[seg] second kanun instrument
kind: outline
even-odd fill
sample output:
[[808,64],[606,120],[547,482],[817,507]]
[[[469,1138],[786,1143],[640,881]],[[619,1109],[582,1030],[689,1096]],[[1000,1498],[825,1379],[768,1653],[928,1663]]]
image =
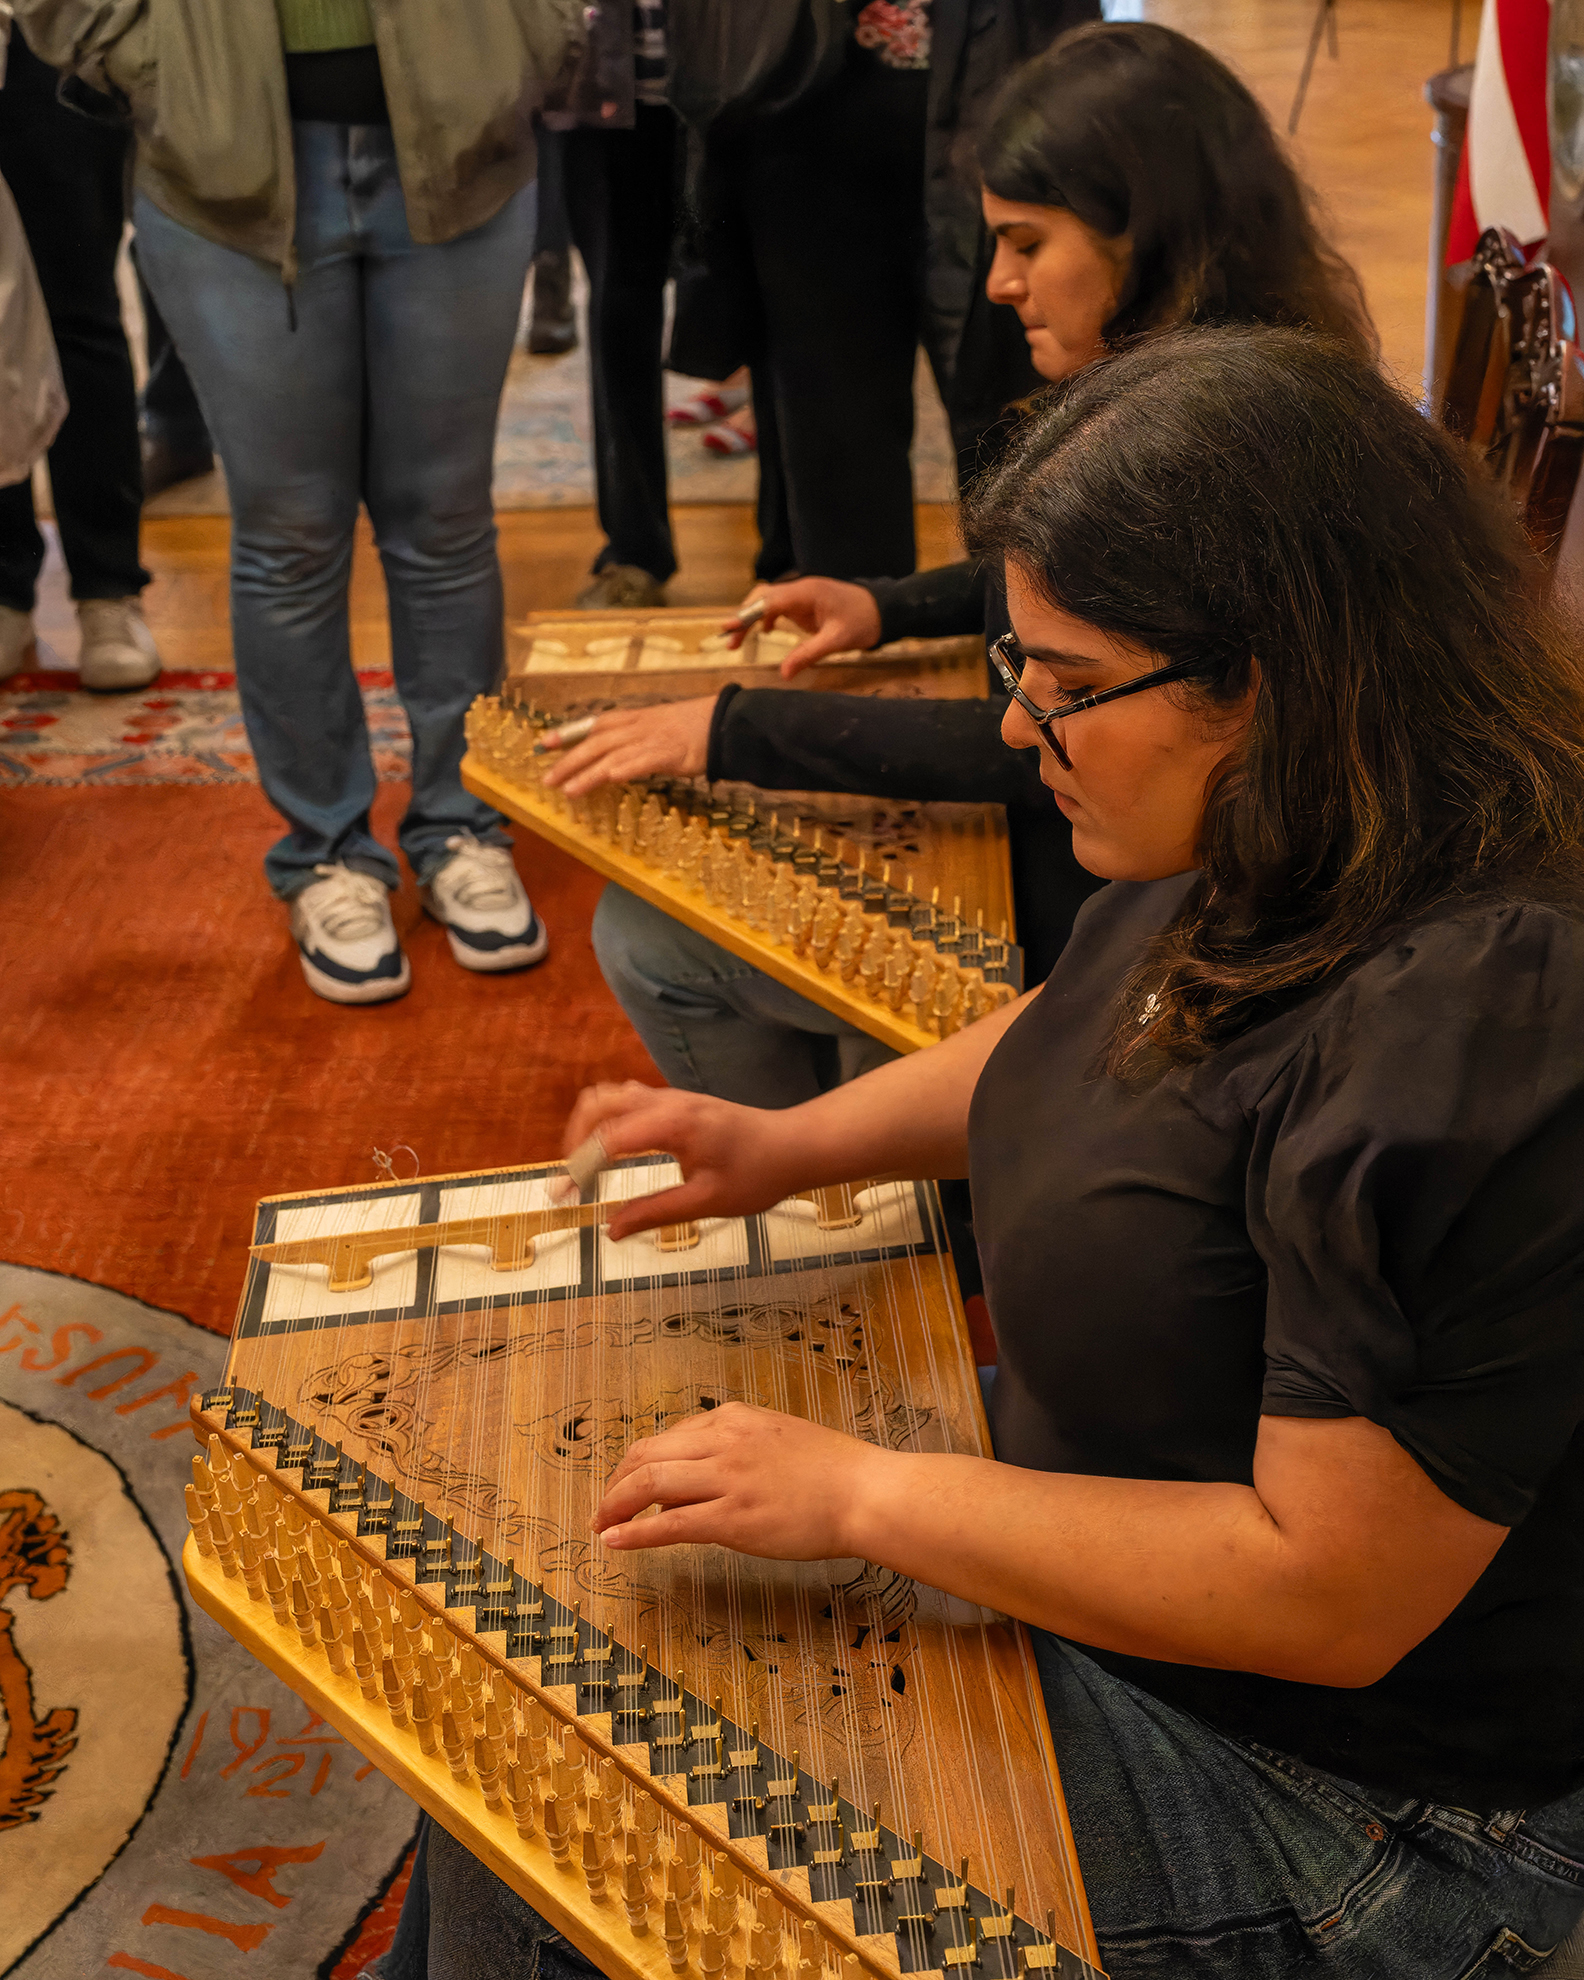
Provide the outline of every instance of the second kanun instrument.
[[[760,792],[748,786],[664,778],[571,800],[542,782],[553,758],[538,753],[549,731],[573,717],[777,680],[777,665],[801,635],[751,627],[739,652],[728,652],[717,616],[661,610],[645,614],[536,615],[514,630],[510,669],[499,696],[481,697],[470,711],[463,781],[475,794],[612,880],[897,1050],[912,1051],[971,1023],[1021,992],[1024,966],[1015,938],[1005,817],[998,805],[893,802],[842,795]],[[986,681],[981,640],[905,641],[823,662],[783,690],[824,687],[882,697],[980,698]]]

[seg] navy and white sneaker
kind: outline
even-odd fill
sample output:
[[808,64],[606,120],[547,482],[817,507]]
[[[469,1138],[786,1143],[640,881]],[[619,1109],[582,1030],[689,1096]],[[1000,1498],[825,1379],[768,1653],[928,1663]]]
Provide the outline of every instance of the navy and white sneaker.
[[375,877],[340,864],[315,866],[319,877],[292,899],[290,922],[306,983],[320,997],[342,1004],[370,1004],[402,996],[411,986],[411,970],[392,923],[387,886]]
[[500,972],[524,968],[544,959],[549,939],[525,892],[507,847],[482,843],[467,831],[445,841],[451,856],[419,894],[427,913],[444,925],[453,956],[464,967],[475,971]]

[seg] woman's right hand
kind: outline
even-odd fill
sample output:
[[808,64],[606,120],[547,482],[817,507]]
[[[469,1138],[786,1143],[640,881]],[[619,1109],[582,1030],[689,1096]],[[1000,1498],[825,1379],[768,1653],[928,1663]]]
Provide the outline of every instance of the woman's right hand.
[[[882,631],[879,609],[872,594],[862,585],[814,576],[756,589],[749,598],[763,601],[765,609],[760,628],[767,631],[784,618],[810,636],[788,654],[780,668],[782,678],[789,680],[832,653],[869,649],[880,642]],[[722,629],[736,635],[731,644],[740,645],[747,630],[732,620]]]
[[768,1209],[809,1180],[798,1173],[795,1113],[751,1108],[676,1089],[627,1082],[592,1086],[580,1092],[564,1132],[564,1151],[569,1154],[597,1131],[610,1159],[657,1150],[672,1155],[683,1171],[682,1184],[634,1199],[612,1212],[608,1232],[616,1240],[661,1226],[707,1217],[742,1217]]
[[710,695],[649,707],[608,710],[598,715],[589,734],[579,743],[563,747],[552,732],[545,746],[554,755],[543,776],[546,786],[564,788],[569,798],[585,795],[608,783],[629,782],[660,775],[703,776],[707,766],[711,726],[718,697]]

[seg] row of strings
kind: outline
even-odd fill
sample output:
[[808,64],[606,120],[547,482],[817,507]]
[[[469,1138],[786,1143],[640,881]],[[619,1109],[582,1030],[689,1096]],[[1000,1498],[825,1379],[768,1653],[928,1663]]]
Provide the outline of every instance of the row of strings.
[[[905,1666],[917,1731],[906,1754],[894,1728],[892,1663],[905,1661],[914,1625],[875,1655],[893,1624],[869,1599],[776,1571],[743,1556],[694,1547],[640,1556],[602,1554],[587,1525],[605,1478],[631,1439],[664,1428],[669,1412],[735,1396],[792,1412],[821,1393],[820,1319],[836,1340],[856,1274],[828,1263],[832,1244],[861,1248],[864,1232],[822,1235],[809,1218],[803,1324],[739,1347],[712,1317],[786,1297],[787,1279],[746,1280],[715,1265],[661,1297],[641,1282],[676,1269],[646,1235],[596,1248],[602,1264],[597,1294],[509,1306],[482,1294],[441,1315],[437,1271],[427,1306],[369,1334],[370,1313],[353,1300],[313,1327],[310,1383],[298,1326],[327,1305],[322,1268],[271,1269],[272,1325],[230,1375],[308,1422],[307,1389],[335,1394],[337,1373],[371,1351],[386,1364],[386,1387],[402,1392],[410,1433],[381,1452],[360,1449],[342,1421],[313,1426],[500,1560],[508,1562],[668,1678],[709,1702],[808,1774],[944,1862],[968,1859],[967,1882],[988,1893],[1018,1892],[1021,1915],[1040,1920],[1055,1905],[1072,1921],[1084,1911],[1060,1832],[1055,1786],[1018,1765],[993,1684],[988,1618],[939,1631],[949,1681],[930,1681],[917,1657]],[[903,1398],[961,1398],[976,1379],[965,1341],[943,1367],[928,1329],[907,1322],[925,1309],[925,1275],[948,1271],[943,1246],[864,1277],[872,1302],[859,1316],[868,1381],[848,1373],[831,1427],[864,1437],[880,1434],[887,1386]],[[654,1337],[661,1310],[703,1317],[668,1351],[687,1363],[687,1381],[668,1393],[642,1395],[641,1363],[654,1383]],[[550,1174],[530,1184],[481,1180],[471,1214],[499,1215],[549,1202]],[[293,1236],[337,1235],[367,1227],[376,1194],[325,1201]],[[907,1410],[888,1439],[897,1449],[972,1448],[936,1408],[932,1438]],[[749,1644],[773,1645],[778,1665],[756,1707],[734,1696]],[[621,1170],[601,1178],[601,1196],[661,1186],[675,1170]],[[980,1751],[990,1711],[996,1713],[995,1752]],[[705,1222],[705,1247],[726,1228]],[[1009,1807],[1016,1847],[1003,1845]],[[1054,1860],[1061,1890],[1044,1889]],[[574,1232],[540,1244],[579,1242]]]

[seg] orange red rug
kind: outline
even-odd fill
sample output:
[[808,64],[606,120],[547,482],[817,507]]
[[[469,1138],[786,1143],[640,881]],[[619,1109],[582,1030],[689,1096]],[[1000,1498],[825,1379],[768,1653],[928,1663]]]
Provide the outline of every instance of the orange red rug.
[[[517,863],[552,936],[550,958],[523,976],[475,977],[454,965],[439,927],[423,918],[409,876],[394,908],[414,968],[414,989],[399,1003],[362,1010],[329,1006],[306,991],[281,907],[267,893],[258,862],[279,825],[241,759],[227,780],[140,781],[186,751],[192,737],[150,728],[123,745],[142,760],[138,784],[53,782],[81,766],[36,762],[24,788],[0,789],[0,1053],[4,1096],[0,1147],[0,1260],[92,1281],[228,1334],[240,1289],[255,1200],[270,1191],[371,1179],[376,1147],[410,1146],[428,1173],[552,1157],[577,1088],[596,1077],[657,1077],[599,976],[587,935],[599,878],[523,833]],[[172,1909],[166,1889],[203,1877],[158,1829],[165,1803],[180,1813],[203,1784],[171,1764],[137,1832],[143,1849],[118,1859],[124,1892],[104,1884],[90,1963],[190,1980],[209,1968],[184,1943],[220,1925],[290,1939],[271,1910],[237,1924],[238,1906],[200,1893]],[[367,1872],[335,1871],[352,1929],[317,1903],[302,1907],[310,1935],[283,1968],[350,1980],[388,1946],[404,1883],[372,1849]],[[129,1419],[124,1434],[160,1457],[179,1545],[181,1448],[178,1382],[171,1401]],[[238,1801],[238,1810],[279,1809],[275,1843],[318,1855],[320,1800],[280,1801]],[[273,1682],[242,1656],[215,1724],[268,1710]],[[20,1332],[21,1360],[4,1363],[58,1407],[52,1362]],[[355,1790],[389,1810],[405,1841],[412,1811],[373,1776]],[[406,786],[382,784],[375,828],[391,844]],[[224,687],[193,684],[199,714],[225,700]],[[137,1389],[98,1404],[99,1413],[140,1406]],[[115,753],[86,732],[78,741],[105,760]],[[51,1975],[55,1935],[35,1953]],[[55,693],[49,682],[9,697]]]
[[[455,966],[439,927],[422,916],[410,878],[393,906],[415,973],[409,996],[368,1010],[331,1006],[306,991],[281,906],[266,891],[258,862],[279,825],[256,785],[228,784],[0,789],[0,1057],[4,1062],[4,1132],[0,1136],[0,1258],[94,1280],[226,1332],[233,1319],[256,1198],[275,1191],[372,1179],[374,1149],[408,1144],[427,1173],[551,1158],[576,1090],[597,1077],[658,1077],[599,976],[587,934],[599,878],[523,832],[517,864],[552,936],[548,961],[523,975],[486,978]],[[382,785],[375,829],[391,844],[406,787]]]

